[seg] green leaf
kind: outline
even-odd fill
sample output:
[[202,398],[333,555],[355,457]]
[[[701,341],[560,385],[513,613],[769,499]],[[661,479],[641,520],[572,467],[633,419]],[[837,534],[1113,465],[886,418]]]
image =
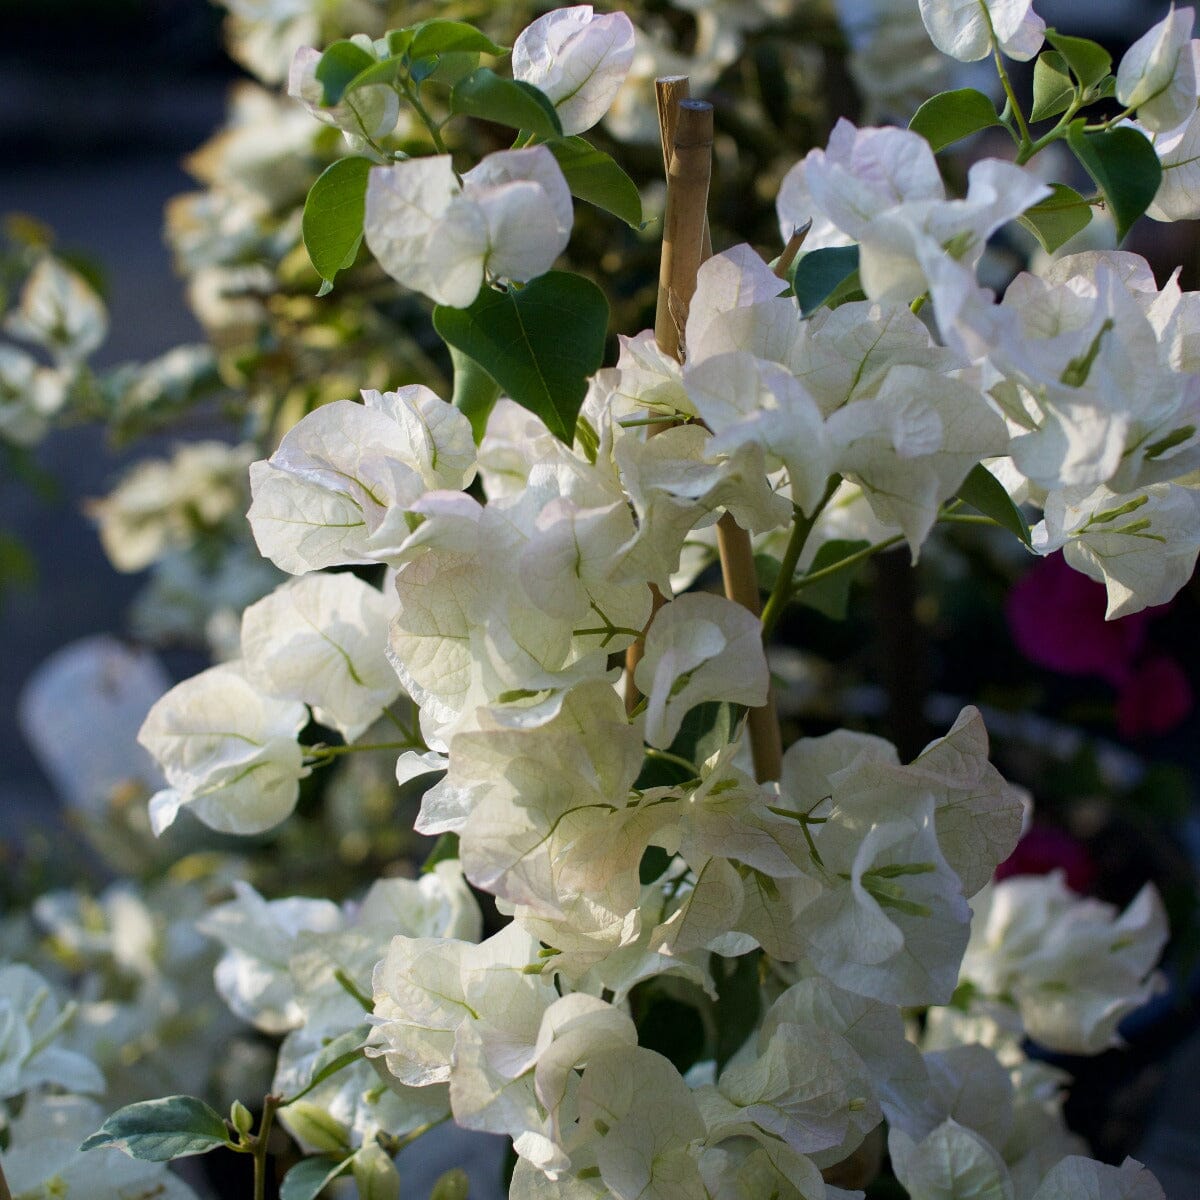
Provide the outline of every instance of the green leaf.
[[[862,568],[862,564],[857,568],[849,568],[796,591],[795,600],[833,620],[844,620],[847,614],[851,589]],[[824,570],[867,548],[870,543],[864,540],[831,539],[818,549],[809,567],[810,571]]]
[[794,295],[803,315],[807,316],[834,298],[847,283],[858,278],[859,249],[857,245],[841,247],[828,247],[801,254],[794,265],[791,278]]
[[362,1057],[362,1048],[371,1031],[371,1025],[364,1023],[328,1041],[313,1061],[312,1075],[305,1090],[313,1088]]
[[706,1037],[704,1021],[696,1007],[665,992],[661,984],[652,980],[634,988],[630,996],[631,1013],[637,1026],[639,1045],[663,1055],[683,1074],[704,1056]]
[[1053,195],[1026,210],[1017,220],[1033,234],[1048,253],[1052,253],[1089,224],[1092,218],[1092,207],[1086,199],[1073,189],[1063,184],[1052,184]]
[[303,1159],[291,1168],[283,1179],[280,1189],[280,1200],[315,1200],[327,1185],[346,1171],[350,1165],[350,1159],[340,1160],[322,1156]]
[[1030,121],[1037,122],[1058,115],[1067,109],[1075,95],[1076,87],[1065,58],[1056,51],[1045,51],[1037,58],[1034,69],[1033,88],[1033,106],[1029,116]]
[[660,846],[649,845],[644,852],[639,864],[639,881],[641,885],[646,886],[659,879],[669,866],[673,856]]
[[330,287],[338,272],[352,265],[362,240],[366,190],[371,161],[362,157],[348,157],[333,163],[315,181],[308,194],[302,215],[302,234],[310,260],[321,277]]
[[452,113],[470,116],[530,132],[547,139],[562,137],[561,123],[552,103],[540,90],[525,82],[505,79],[497,75],[490,68],[480,67],[454,85],[450,98],[450,109]]
[[617,216],[636,230],[642,227],[642,205],[637,186],[613,158],[577,135],[549,142],[548,146],[558,162],[573,195]]
[[227,1128],[221,1116],[202,1100],[191,1096],[177,1095],[128,1105],[111,1114],[98,1131],[87,1138],[79,1148],[84,1151],[105,1147],[118,1148],[135,1159],[158,1162],[206,1153],[218,1147],[230,1144]]
[[500,394],[500,387],[492,377],[472,358],[452,346],[450,352],[454,373],[452,404],[469,419],[476,445],[482,441],[489,416]]
[[389,85],[395,81],[406,68],[406,57],[402,55],[393,55],[378,61],[371,60],[371,65],[360,71],[343,87],[343,96],[363,87],[375,85]]
[[609,306],[599,287],[581,276],[554,270],[521,287],[500,291],[486,287],[468,309],[437,306],[433,318],[436,330],[448,344],[475,360],[513,401],[540,417],[555,436],[571,446],[577,417],[590,378],[603,361]]
[[925,137],[935,152],[977,131],[1001,124],[994,105],[986,95],[974,89],[965,88],[941,93],[923,103],[911,119],[909,129]]
[[1129,126],[1093,133],[1086,132],[1084,118],[1071,123],[1068,133],[1068,143],[1078,159],[1103,193],[1116,223],[1119,243],[1154,199],[1161,181],[1162,169],[1153,145],[1141,132]]
[[420,869],[420,874],[427,874],[432,872],[438,863],[459,858],[459,838],[457,834],[452,832],[445,832],[438,837]]
[[1062,56],[1085,90],[1091,89],[1108,75],[1111,69],[1112,61],[1110,54],[1099,44],[1091,40],[1063,35],[1053,30],[1046,30],[1045,38]]
[[385,35],[390,55],[398,57],[406,54],[412,42],[415,32],[415,27],[407,27],[390,31]]
[[1018,537],[1028,547],[1031,543],[1030,533],[1027,521],[996,477],[981,464],[976,464],[957,491],[957,496],[976,511],[991,518]]
[[508,48],[497,44],[471,25],[458,21],[434,18],[420,23],[412,28],[412,38],[407,48],[410,58],[415,59],[427,56],[461,52],[484,53],[494,56],[505,54]]
[[469,1179],[465,1171],[456,1167],[444,1172],[437,1180],[430,1194],[430,1200],[468,1200],[469,1190]]
[[375,58],[359,46],[347,39],[332,43],[323,53],[315,69],[315,77],[323,86],[322,104],[332,106],[340,102],[349,84],[365,71],[376,64]]
[[726,1064],[757,1027],[762,1009],[762,998],[759,974],[761,950],[754,950],[732,959],[716,954],[710,955],[710,969],[717,988],[717,999],[714,1012],[717,1030],[715,1064],[718,1076]]
[[694,775],[708,758],[732,739],[739,712],[735,706],[726,702],[710,701],[696,706],[688,711],[675,738],[667,750],[671,755],[695,763],[696,772],[690,772],[683,766],[668,759],[647,755],[636,781],[636,786],[641,789],[674,785],[685,782]]

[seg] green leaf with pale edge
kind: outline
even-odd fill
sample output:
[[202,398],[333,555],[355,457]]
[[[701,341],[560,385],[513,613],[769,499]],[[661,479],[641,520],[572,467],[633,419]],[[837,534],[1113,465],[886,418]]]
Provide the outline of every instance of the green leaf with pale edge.
[[332,106],[340,102],[348,86],[363,72],[375,65],[376,58],[348,39],[332,43],[323,53],[315,69],[315,79],[323,85],[322,104]]
[[469,1178],[464,1170],[456,1167],[444,1172],[437,1180],[430,1194],[430,1200],[468,1200],[469,1192]]
[[1063,184],[1052,184],[1053,194],[1027,210],[1017,220],[1032,233],[1048,253],[1053,253],[1074,235],[1087,227],[1092,218],[1092,207],[1086,199],[1073,189]]
[[965,88],[939,93],[923,103],[911,119],[908,128],[924,137],[935,152],[977,131],[1001,124],[994,105],[986,95],[974,89]]
[[111,1114],[98,1131],[87,1138],[79,1148],[83,1151],[107,1147],[119,1149],[137,1160],[160,1162],[206,1153],[218,1147],[230,1144],[227,1128],[221,1116],[202,1100],[191,1096],[177,1095],[128,1105]]
[[513,287],[505,292],[486,287],[468,309],[437,306],[433,318],[436,331],[449,344],[477,362],[512,400],[541,418],[553,434],[568,445],[572,445],[576,421],[591,375],[602,365],[609,310],[604,294],[595,284],[581,276],[553,270],[520,288]]
[[431,874],[439,862],[457,859],[459,855],[459,838],[457,834],[452,832],[445,832],[438,837],[420,869],[421,874]]
[[[818,612],[832,620],[840,621],[846,618],[852,585],[865,567],[865,561],[857,567],[845,569],[795,592],[795,598],[799,603]],[[815,555],[809,569],[813,571],[824,570],[867,548],[870,543],[864,540],[832,539],[822,544]]]
[[860,249],[856,245],[841,247],[828,247],[802,254],[798,257],[791,274],[793,292],[803,315],[808,316],[837,295],[843,284],[857,276]]
[[1112,62],[1111,55],[1099,44],[1091,40],[1063,35],[1054,30],[1046,30],[1045,39],[1061,54],[1084,89],[1091,89],[1110,73]]
[[538,88],[522,81],[504,79],[488,68],[482,66],[455,84],[450,97],[450,109],[452,113],[469,116],[530,132],[547,139],[562,137],[561,123],[552,103]]
[[714,1015],[717,1029],[715,1061],[718,1074],[757,1027],[762,1009],[762,1000],[759,972],[762,953],[759,949],[734,958],[726,958],[716,954],[710,955],[710,968],[717,991]]
[[322,1156],[306,1158],[294,1165],[286,1174],[280,1188],[280,1200],[316,1200],[325,1187],[351,1167],[351,1159],[340,1161],[329,1157]]
[[331,285],[338,272],[352,265],[362,240],[366,190],[371,161],[362,157],[348,157],[333,163],[315,181],[308,194],[302,215],[302,234],[310,260],[326,284]]
[[615,215],[635,229],[640,229],[642,224],[642,205],[637,186],[613,158],[578,136],[571,136],[548,143],[548,147],[555,156],[573,195]]
[[458,21],[435,18],[423,22],[413,28],[411,41],[406,49],[411,58],[415,59],[427,56],[461,52],[484,53],[494,56],[506,54],[507,48],[494,42],[471,25]]
[[1076,88],[1065,59],[1057,51],[1046,51],[1039,56],[1035,63],[1033,83],[1033,106],[1029,116],[1030,121],[1038,122],[1060,114],[1067,109],[1075,95]]
[[470,421],[475,443],[480,444],[484,436],[488,419],[500,394],[500,387],[490,375],[472,358],[452,346],[450,352],[454,372],[452,404]]
[[989,517],[1016,536],[1028,547],[1031,543],[1029,527],[1023,515],[996,477],[981,464],[976,464],[956,493],[958,498],[981,514]]
[[1070,125],[1067,141],[1073,152],[1103,193],[1116,223],[1118,242],[1122,241],[1130,228],[1154,199],[1161,181],[1162,169],[1152,144],[1141,132],[1129,126],[1093,133],[1085,132],[1083,118]]
[[313,1088],[362,1057],[362,1048],[371,1032],[371,1025],[364,1023],[328,1041],[315,1058],[313,1064],[313,1072],[305,1090]]

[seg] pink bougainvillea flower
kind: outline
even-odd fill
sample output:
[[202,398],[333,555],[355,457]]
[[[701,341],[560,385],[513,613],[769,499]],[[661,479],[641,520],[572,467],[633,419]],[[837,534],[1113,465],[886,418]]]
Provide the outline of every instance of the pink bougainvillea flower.
[[1083,844],[1064,830],[1035,822],[1024,835],[1009,858],[999,865],[994,875],[997,881],[1014,876],[1047,874],[1057,869],[1064,870],[1068,887],[1074,892],[1083,895],[1088,894],[1096,873],[1095,865]]
[[1148,609],[1116,621],[1105,621],[1106,597],[1105,587],[1068,566],[1059,553],[1041,560],[1011,589],[1005,610],[1010,632],[1020,652],[1031,662],[1066,675],[1096,675],[1120,687],[1133,674],[1133,662],[1145,642],[1147,624],[1154,610]]
[[1139,664],[1130,677],[1122,686],[1118,695],[1116,712],[1118,732],[1127,739],[1160,736],[1173,730],[1189,715],[1195,705],[1193,689],[1181,665],[1173,658],[1162,654],[1149,657]]

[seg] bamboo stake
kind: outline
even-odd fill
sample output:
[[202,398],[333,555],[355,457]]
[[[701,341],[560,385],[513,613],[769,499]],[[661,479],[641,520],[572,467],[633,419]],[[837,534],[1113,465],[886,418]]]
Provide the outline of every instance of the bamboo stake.
[[[666,353],[677,359],[681,357],[680,335],[686,320],[686,307],[694,293],[697,272],[704,255],[708,190],[711,172],[712,105],[688,99],[688,77],[672,76],[656,80],[656,95],[667,185],[667,197],[655,329],[657,345]],[[644,639],[637,640],[626,652],[625,708],[631,713],[641,698],[633,674],[644,652]],[[666,600],[653,584],[651,621]],[[646,436],[651,437],[672,425],[670,421],[649,424]]]

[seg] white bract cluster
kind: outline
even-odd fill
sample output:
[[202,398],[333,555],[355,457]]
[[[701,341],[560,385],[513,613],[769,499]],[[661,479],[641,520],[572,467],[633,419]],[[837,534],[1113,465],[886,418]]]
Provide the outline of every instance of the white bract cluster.
[[[1118,1020],[1154,991],[1165,918],[1149,890],[1122,917],[1068,894],[1057,879],[988,885],[1018,840],[1026,804],[991,763],[982,717],[971,707],[909,763],[885,739],[845,730],[798,740],[766,771],[746,711],[767,707],[771,680],[763,640],[813,546],[844,535],[851,503],[868,552],[903,541],[914,561],[971,480],[1025,531],[1014,500],[1043,510],[1031,543],[1107,583],[1111,616],[1167,601],[1190,576],[1200,545],[1196,296],[1154,282],[1144,261],[1118,252],[1070,257],[996,298],[976,277],[989,237],[1052,193],[1023,165],[986,159],[971,168],[964,198],[950,197],[928,142],[916,133],[842,123],[786,177],[778,205],[785,238],[811,218],[813,247],[856,246],[863,299],[802,307],[790,282],[745,244],[702,265],[673,357],[648,333],[622,338],[617,365],[595,372],[561,439],[513,387],[478,424],[420,384],[327,404],[304,416],[251,472],[250,524],[262,553],[293,578],[243,613],[239,657],[174,688],[154,706],[140,734],[170,784],[150,801],[156,830],[185,809],[222,832],[260,833],[287,818],[309,770],[351,750],[381,716],[399,726],[397,780],[426,782],[416,828],[453,848],[423,880],[379,882],[356,910],[302,897],[268,902],[247,886],[202,925],[228,947],[216,979],[234,1011],[284,1040],[275,1086],[301,1145],[371,1170],[379,1151],[440,1117],[513,1139],[516,1200],[733,1200],[861,1196],[823,1177],[881,1152],[883,1120],[895,1172],[914,1200],[960,1195],[1049,1200],[1071,1195],[1162,1196],[1136,1162],[1112,1169],[1081,1158],[1059,1115],[1062,1076],[1023,1057],[1023,1034],[1054,1049],[1097,1051],[1114,1041]],[[448,154],[373,167],[365,196],[365,242],[391,276],[451,308],[466,308],[492,283],[519,313],[523,283],[547,273],[571,232],[571,194],[550,148],[530,145],[494,153],[460,175]],[[517,76],[544,89],[567,132],[588,127],[608,105],[632,54],[626,23],[579,8],[546,15],[518,39]],[[788,540],[764,618],[730,598],[673,586],[685,546],[717,523],[771,545]],[[1036,53],[1044,30],[1028,3],[929,3],[920,8],[938,44],[962,58]],[[1165,91],[1188,82],[1171,19],[1117,81],[1144,120],[1166,120]],[[687,1063],[645,1045],[644,1007],[657,995],[691,1008],[709,1035]],[[343,1036],[369,1059],[324,1079],[315,1064]],[[486,939],[466,884],[491,894],[507,924]],[[907,1040],[900,1009],[929,1009],[924,1046]],[[307,100],[318,68],[302,55],[292,82]],[[417,712],[413,728],[389,708],[403,691]],[[312,741],[311,720],[346,743]]]

